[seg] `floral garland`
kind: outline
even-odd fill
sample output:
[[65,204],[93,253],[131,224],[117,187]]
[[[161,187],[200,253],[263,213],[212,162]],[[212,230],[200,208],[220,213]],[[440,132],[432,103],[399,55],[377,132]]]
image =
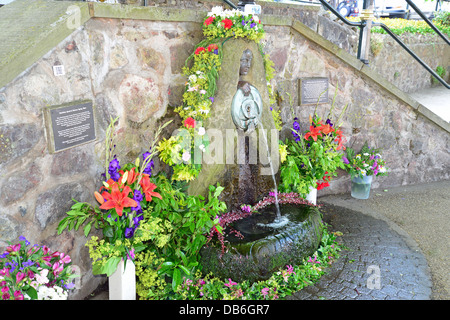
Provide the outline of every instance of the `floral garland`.
[[[214,102],[214,96],[217,90],[216,83],[222,62],[222,44],[229,38],[244,38],[254,41],[259,44],[265,33],[260,20],[256,15],[248,14],[238,10],[225,10],[221,7],[214,7],[207,15],[203,22],[203,34],[207,38],[198,44],[193,54],[187,59],[186,64],[192,59],[193,63],[192,68],[184,67],[183,72],[187,79],[183,96],[183,104],[175,109],[181,118],[183,125],[179,134],[168,139],[162,139],[157,147],[160,159],[173,168],[172,180],[183,181],[191,181],[197,177],[201,169],[201,154],[208,150],[209,140],[203,122],[210,117],[211,106]],[[268,55],[263,53],[261,47],[259,48],[263,56],[271,103],[274,101],[270,82],[274,75],[273,64]],[[280,111],[271,108],[275,120]]]

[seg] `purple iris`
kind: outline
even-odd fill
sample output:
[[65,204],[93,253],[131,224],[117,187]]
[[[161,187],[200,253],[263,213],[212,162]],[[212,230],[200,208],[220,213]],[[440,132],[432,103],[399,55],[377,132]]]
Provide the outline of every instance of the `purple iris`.
[[250,28],[252,28],[256,26],[256,23],[251,23],[250,26]]
[[333,125],[334,124],[332,124],[330,119],[327,119],[326,122],[326,124],[330,125],[331,128]]

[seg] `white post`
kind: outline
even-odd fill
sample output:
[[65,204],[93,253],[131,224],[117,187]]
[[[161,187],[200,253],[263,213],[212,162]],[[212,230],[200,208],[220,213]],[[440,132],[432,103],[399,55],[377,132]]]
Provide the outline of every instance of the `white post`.
[[123,259],[118,265],[116,271],[108,278],[109,284],[109,300],[136,300],[136,288],[135,265],[131,260],[127,260],[126,267],[125,265]]

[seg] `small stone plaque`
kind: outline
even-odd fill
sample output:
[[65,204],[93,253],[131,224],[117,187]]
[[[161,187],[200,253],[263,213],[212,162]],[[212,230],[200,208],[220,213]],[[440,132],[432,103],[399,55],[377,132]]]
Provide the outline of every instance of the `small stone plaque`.
[[81,102],[51,107],[45,110],[45,116],[48,136],[50,137],[49,142],[49,149],[50,153],[56,152],[76,146],[92,141],[96,139],[93,106],[92,101],[83,101]]
[[328,103],[328,78],[319,77],[315,78],[299,78],[299,93],[301,105],[313,104],[322,103]]

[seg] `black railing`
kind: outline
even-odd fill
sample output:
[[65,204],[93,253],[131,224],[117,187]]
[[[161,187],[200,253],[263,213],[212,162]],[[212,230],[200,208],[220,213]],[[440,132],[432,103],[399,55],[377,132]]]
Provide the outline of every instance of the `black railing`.
[[[380,27],[384,30],[421,65],[434,77],[448,89],[450,89],[450,85],[443,79],[419,57],[396,35],[384,24],[379,22],[372,22],[372,25]],[[318,0],[322,5],[336,16],[343,22],[348,25],[354,27],[358,27],[360,30],[358,46],[357,58],[367,64],[367,62],[362,55],[363,50],[362,49],[363,32],[367,25],[366,21],[364,20],[357,22],[350,21],[344,17],[330,4],[324,0]],[[405,0],[428,25],[449,45],[450,45],[449,39],[441,32],[436,27],[414,3],[410,0]],[[237,6],[233,4],[230,0],[222,0],[236,10]],[[368,1],[364,0],[364,6],[368,5]],[[315,2],[308,2],[314,4],[320,4],[314,1]],[[303,0],[298,2],[304,2]]]
[[[450,85],[443,79],[419,57],[407,46],[403,42],[400,38],[391,31],[385,24],[377,22],[372,22],[372,25],[381,27],[384,30],[404,49],[435,78],[448,89],[450,89]],[[348,20],[344,17],[334,8],[328,3],[324,0],[317,0],[324,6],[334,14],[341,20],[348,25],[355,26],[360,28],[360,32],[358,48],[358,59],[363,60],[361,56],[362,48],[362,37],[363,31],[366,26],[366,24],[364,20],[360,22],[352,22]],[[405,0],[426,22],[435,31],[445,40],[447,44],[450,44],[448,40],[434,25],[423,13],[418,7],[413,4],[411,0]]]

